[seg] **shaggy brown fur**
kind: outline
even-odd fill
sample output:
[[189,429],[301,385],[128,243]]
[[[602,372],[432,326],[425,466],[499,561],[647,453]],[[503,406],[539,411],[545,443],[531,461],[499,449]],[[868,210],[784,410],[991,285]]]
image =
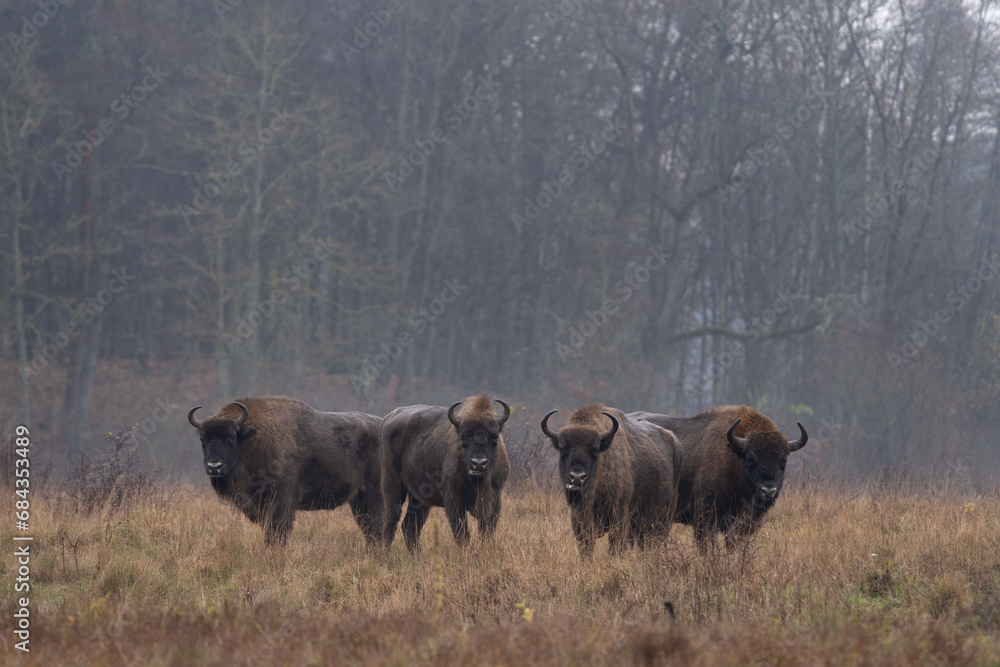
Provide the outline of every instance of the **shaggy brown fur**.
[[[570,508],[571,523],[582,558],[591,556],[596,540],[610,532],[609,545],[612,553],[620,553],[627,542],[643,548],[648,537],[667,535],[674,509],[682,454],[679,442],[670,431],[599,404],[589,404],[575,410],[563,428],[555,433],[551,428],[547,434],[560,454],[559,472]],[[620,425],[612,437],[603,439],[613,427],[612,420],[601,412],[613,414]]]
[[296,510],[331,509],[348,502],[358,524],[369,543],[376,542],[381,532],[382,508],[378,438],[381,418],[358,412],[334,413],[318,412],[299,400],[282,396],[238,398],[248,409],[248,416],[243,424],[238,423],[244,412],[234,403],[227,404],[201,422],[199,431],[205,457],[206,470],[217,493],[232,503],[252,521],[264,527],[266,542],[284,544],[292,527]]
[[444,507],[456,542],[463,545],[469,541],[467,511],[477,519],[482,537],[492,536],[500,514],[502,489],[508,477],[510,466],[501,430],[510,410],[504,405],[504,414],[498,415],[492,401],[486,396],[465,398],[455,410],[456,425],[449,420],[449,407],[417,405],[398,408],[387,415],[381,428],[383,502],[385,509],[383,540],[387,547],[394,538],[404,500],[409,499],[402,527],[407,547],[412,553],[419,549],[419,535],[432,506]]
[[[791,450],[789,440],[770,419],[748,405],[714,407],[687,418],[648,413],[635,413],[637,417],[673,431],[684,447],[684,461],[681,470],[676,521],[692,525],[700,548],[706,550],[717,531],[725,533],[727,547],[731,548],[755,534],[763,517],[775,501],[783,483],[785,465]],[[741,421],[734,431],[736,438],[746,438],[746,445],[738,451],[728,444],[727,432],[736,419]],[[801,443],[796,448],[803,446],[807,437],[803,428]]]

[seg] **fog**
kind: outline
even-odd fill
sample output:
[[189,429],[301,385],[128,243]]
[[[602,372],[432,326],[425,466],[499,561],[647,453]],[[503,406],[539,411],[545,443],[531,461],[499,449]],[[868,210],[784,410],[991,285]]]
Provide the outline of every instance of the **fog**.
[[448,404],[484,392],[515,406],[507,442],[542,459],[540,415],[596,401],[622,409],[688,415],[708,406],[743,402],[757,407],[795,438],[797,419],[809,430],[809,445],[794,457],[797,480],[828,473],[860,479],[903,467],[956,483],[985,484],[1000,475],[1000,327],[998,223],[1000,188],[1000,37],[994,4],[945,0],[802,3],[782,1],[678,2],[329,0],[255,3],[214,0],[124,3],[47,1],[0,5],[0,369],[0,433],[7,442],[17,424],[29,424],[39,456],[61,472],[74,455],[108,445],[107,435],[131,428],[145,464],[179,477],[201,474],[198,438],[185,419],[188,408],[204,404],[203,416],[241,395],[288,394],[326,411],[360,409],[380,415],[410,403]]

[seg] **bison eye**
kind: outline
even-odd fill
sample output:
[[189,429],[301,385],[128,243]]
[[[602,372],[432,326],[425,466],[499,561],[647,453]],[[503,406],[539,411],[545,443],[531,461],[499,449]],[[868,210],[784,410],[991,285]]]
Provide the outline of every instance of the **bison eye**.
[[746,463],[749,468],[754,468],[757,462],[756,458],[753,454],[749,453],[746,456]]

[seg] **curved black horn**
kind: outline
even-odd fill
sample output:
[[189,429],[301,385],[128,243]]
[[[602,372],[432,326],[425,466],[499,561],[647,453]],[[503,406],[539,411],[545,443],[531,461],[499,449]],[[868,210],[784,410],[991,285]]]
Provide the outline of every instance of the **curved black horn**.
[[495,399],[495,402],[499,403],[503,407],[504,411],[503,415],[498,422],[499,426],[501,426],[507,421],[511,414],[511,410],[508,404],[503,401],[499,399]]
[[454,413],[455,409],[461,404],[461,401],[455,403],[451,405],[448,411],[448,418],[451,423],[456,427],[460,427],[460,423],[457,420]]
[[800,422],[796,422],[800,430],[800,438],[794,441],[789,440],[789,448],[791,452],[797,451],[798,450],[805,446],[808,440],[808,436],[806,431]]
[[727,432],[727,441],[730,448],[738,455],[742,457],[748,440],[733,435],[735,430],[742,420],[741,418],[735,421],[730,427]]
[[234,401],[233,404],[241,408],[243,415],[236,421],[236,426],[240,426],[245,422],[249,415],[247,407],[242,403]]
[[612,420],[612,427],[606,432],[600,436],[601,441],[612,438],[619,428],[619,423],[617,419],[611,414],[607,412],[602,412],[600,413],[608,417]]
[[202,422],[198,420],[194,417],[194,413],[199,409],[203,407],[202,404],[194,407],[189,411],[188,416],[188,420],[191,425],[200,430],[202,426]]
[[547,425],[547,422],[550,417],[558,411],[556,410],[552,410],[546,414],[543,418],[541,422],[541,428],[544,434],[548,437],[553,440],[558,440],[558,432],[554,432],[549,429]]

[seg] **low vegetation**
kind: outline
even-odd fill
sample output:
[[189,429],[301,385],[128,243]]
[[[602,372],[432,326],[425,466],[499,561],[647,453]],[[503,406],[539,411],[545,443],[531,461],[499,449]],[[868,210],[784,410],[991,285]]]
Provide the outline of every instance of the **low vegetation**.
[[[422,554],[414,559],[398,539],[387,554],[368,547],[347,509],[300,514],[286,548],[265,546],[260,529],[217,500],[207,484],[172,483],[131,503],[116,502],[112,493],[103,507],[87,512],[74,503],[56,502],[57,488],[34,501],[30,652],[43,664],[203,665],[254,664],[604,665],[623,664],[996,664],[1000,659],[1000,491],[925,490],[911,483],[861,488],[787,488],[758,535],[743,551],[700,556],[687,527],[677,527],[666,542],[613,559],[602,539],[591,562],[580,562],[562,496],[538,487],[510,493],[493,542],[475,540],[464,550],[455,545],[442,511],[435,508],[425,530]],[[11,655],[13,601],[6,595],[1,652]],[[13,580],[13,558],[0,559],[5,581]],[[12,529],[3,530],[0,539],[11,545]]]

